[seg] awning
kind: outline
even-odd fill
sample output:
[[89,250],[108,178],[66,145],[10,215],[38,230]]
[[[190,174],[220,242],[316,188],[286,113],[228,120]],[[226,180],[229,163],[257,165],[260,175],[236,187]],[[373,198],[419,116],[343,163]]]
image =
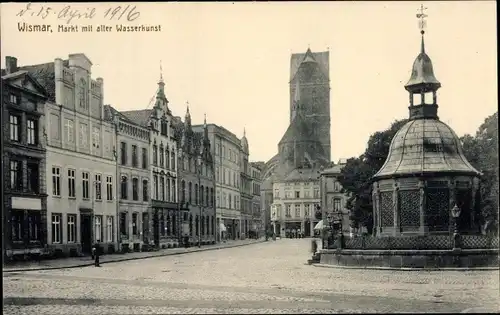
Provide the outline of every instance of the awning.
[[221,222],[219,228],[221,232],[226,232],[227,230],[225,225],[223,225],[225,224]]
[[327,227],[324,224],[323,220],[321,220],[315,225],[314,230],[321,230],[323,229]]

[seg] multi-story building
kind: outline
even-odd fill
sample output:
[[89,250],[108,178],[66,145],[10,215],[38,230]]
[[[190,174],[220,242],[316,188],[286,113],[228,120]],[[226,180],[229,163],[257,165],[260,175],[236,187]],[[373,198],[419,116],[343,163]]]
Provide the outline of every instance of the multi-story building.
[[181,206],[178,199],[177,152],[178,148],[173,126],[174,118],[168,105],[169,101],[165,95],[164,84],[162,77],[158,83],[155,106],[151,109],[127,111],[121,112],[125,117],[143,127],[148,127],[150,131],[148,152],[150,157],[149,164],[151,188],[151,198],[148,216],[148,240],[157,247],[165,248],[178,246],[180,241],[180,228],[183,216]]
[[208,131],[205,119],[203,132],[195,132],[192,127],[191,120],[191,116],[187,107],[184,124],[180,120],[176,122],[175,126],[181,146],[178,157],[178,172],[180,180],[180,200],[182,204],[187,204],[189,211],[184,219],[186,228],[186,231],[182,231],[184,236],[188,236],[190,244],[198,244],[202,245],[216,242],[216,226],[214,174],[214,164]]
[[47,205],[47,242],[51,250],[74,253],[79,251],[90,252],[92,242],[99,241],[105,251],[114,250],[117,244],[116,229],[117,200],[115,195],[116,155],[114,125],[104,119],[103,94],[103,78],[91,79],[92,64],[85,54],[71,54],[65,61],[59,58],[50,63],[21,67],[35,77],[47,91],[48,99],[45,105],[45,132],[47,136],[46,157],[46,176],[48,192]]
[[345,164],[345,160],[339,160],[338,164],[324,170],[321,173],[320,181],[321,185],[320,189],[321,193],[321,204],[322,218],[325,218],[329,215],[336,220],[341,219],[342,221],[342,228],[344,232],[348,232],[350,227],[349,210],[345,208],[349,195],[348,193],[344,191],[339,179],[342,175],[341,171]]
[[259,165],[255,163],[250,164],[251,169],[252,189],[252,230],[259,235],[263,235],[264,229],[262,214],[261,197],[261,169]]
[[306,236],[314,236],[314,227],[319,221],[314,215],[316,207],[320,204],[320,170],[313,168],[298,168],[293,171],[284,179],[274,181],[273,186],[273,202],[271,206],[271,218],[274,234],[284,237],[292,230],[300,231]]
[[240,189],[241,221],[241,238],[245,238],[248,237],[249,232],[253,227],[253,203],[252,170],[251,164],[249,164],[249,148],[248,141],[244,130],[244,134],[241,140],[241,150],[239,155],[240,159]]
[[116,142],[115,146],[118,150],[117,173],[116,178],[120,179],[119,195],[117,196],[119,201],[118,218],[118,242],[121,250],[126,251],[130,249],[137,251],[141,249],[144,243],[149,244],[148,235],[148,208],[150,200],[150,188],[149,147],[150,131],[147,127],[142,126],[131,120],[109,105],[105,105],[105,118],[116,125]]
[[6,57],[6,69],[2,71],[2,111],[3,139],[2,162],[3,200],[3,224],[4,246],[6,256],[22,255],[41,251],[46,242],[47,216],[45,166],[44,108],[46,97],[46,90],[26,71],[19,70],[17,66],[17,59],[13,57]]
[[[239,239],[241,235],[240,191],[240,169],[241,159],[240,155],[242,151],[241,144],[241,140],[235,135],[223,127],[213,124],[209,124],[205,127],[208,129],[208,135],[210,140],[212,153],[215,163],[216,201],[216,222],[217,236],[232,239]],[[204,125],[197,125],[192,127],[195,132],[203,132]]]

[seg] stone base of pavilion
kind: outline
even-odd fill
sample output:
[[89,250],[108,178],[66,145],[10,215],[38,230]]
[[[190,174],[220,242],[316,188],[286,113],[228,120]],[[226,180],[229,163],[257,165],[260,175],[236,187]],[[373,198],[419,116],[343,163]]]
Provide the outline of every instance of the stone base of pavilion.
[[326,249],[319,250],[320,264],[349,267],[370,268],[376,267],[395,268],[436,269],[455,268],[461,268],[468,269],[490,267],[499,268],[499,244],[498,237],[482,235],[465,235],[461,236],[458,244],[448,236],[441,235],[430,235],[428,236],[394,237],[384,237],[362,236],[351,238],[346,236],[342,245],[338,239]]

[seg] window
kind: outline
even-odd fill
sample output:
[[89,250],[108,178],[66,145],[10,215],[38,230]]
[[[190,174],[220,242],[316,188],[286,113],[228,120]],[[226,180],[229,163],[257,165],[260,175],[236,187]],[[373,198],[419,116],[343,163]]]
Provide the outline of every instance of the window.
[[83,195],[82,198],[85,199],[89,199],[89,179],[90,177],[88,172],[82,172],[82,191]]
[[300,198],[300,191],[295,191],[295,198],[298,199]]
[[171,189],[170,180],[168,177],[166,180],[166,201],[171,201]]
[[147,150],[146,148],[142,148],[142,167],[143,169],[147,169],[147,163],[148,165],[147,161],[148,159]]
[[188,184],[188,201],[191,205],[192,203],[192,184],[190,181]]
[[164,161],[165,157],[164,154],[164,150],[161,144],[160,147],[159,153],[160,163],[160,167],[164,167]]
[[160,176],[160,200],[165,200],[165,187],[164,178],[161,174]]
[[165,168],[168,169],[170,168],[170,152],[167,146],[165,153],[165,164],[166,162]]
[[341,211],[341,200],[337,198],[335,198],[334,201],[334,211],[338,212]]
[[138,189],[139,189],[138,184],[139,186],[139,180],[137,178],[133,178],[132,181],[133,196],[132,196],[134,201],[135,201],[139,200]]
[[127,222],[127,213],[125,212],[121,212],[120,215],[120,231],[119,229],[122,238],[125,237],[125,239],[128,235]]
[[100,145],[100,129],[97,127],[93,127],[92,141],[94,149],[99,149]]
[[10,115],[10,140],[13,141],[19,142],[20,140],[20,117],[14,115]]
[[106,179],[107,196],[107,200],[109,201],[113,200],[113,189],[112,176],[107,176]]
[[143,201],[148,201],[148,193],[149,195],[148,188],[148,182],[147,180],[143,180]]
[[158,199],[158,175],[153,175],[153,199]]
[[197,205],[199,200],[199,189],[198,184],[195,184],[195,199],[194,203]]
[[301,205],[297,204],[295,206],[295,217],[300,217],[300,206]]
[[137,167],[138,165],[138,152],[137,152],[138,150],[136,145],[132,145],[132,165],[133,167]]
[[66,138],[67,142],[72,143],[74,142],[74,127],[73,120],[69,119],[66,119],[65,122],[65,128]]
[[126,176],[122,176],[121,179],[121,199],[125,199],[124,200],[128,199],[128,180]]
[[120,143],[121,165],[126,165],[127,161],[127,147],[125,142],[122,142]]
[[87,124],[80,123],[80,130],[79,141],[79,145],[86,148],[88,145],[88,128]]
[[100,215],[96,215],[95,218],[95,240],[98,241],[102,241],[102,227],[102,216]]
[[204,187],[205,186],[201,185],[200,190],[200,204],[203,205],[204,203],[204,193],[205,189],[204,191]]
[[68,214],[67,217],[67,242],[70,243],[75,243],[76,241],[76,215],[72,214]]
[[306,189],[308,190],[304,190],[304,197],[306,198],[310,198],[310,190]]
[[174,151],[172,149],[171,156],[171,161],[170,163],[171,169],[175,171],[176,169],[176,156]]
[[22,188],[22,165],[21,161],[10,160],[10,186],[11,190],[21,190]]
[[75,183],[75,170],[73,169],[68,169],[68,197],[74,198],[75,196],[76,198]]
[[61,214],[52,214],[52,243],[56,244],[60,244],[62,241],[62,237],[61,218]]
[[39,180],[39,165],[36,163],[27,162],[27,183],[28,187],[27,188],[29,192],[38,193],[40,185]]
[[60,168],[58,167],[52,167],[52,192],[53,196],[60,196]]
[[41,239],[41,213],[38,211],[28,211],[28,238],[30,242],[34,241],[38,241],[38,243]]
[[132,233],[133,235],[137,235],[138,231],[138,215],[137,213],[133,213],[132,216]]
[[210,206],[214,207],[212,206],[214,206],[213,202],[214,204],[214,189],[212,188],[210,188]]
[[153,145],[153,165],[157,165],[158,159],[158,153],[157,146],[155,145]]
[[232,195],[230,194],[228,194],[228,208],[231,209],[232,209]]
[[305,204],[305,217],[310,217],[310,204]]
[[176,193],[176,183],[174,179],[172,182],[172,199],[171,201],[173,202],[177,202]]
[[32,119],[28,119],[27,122],[27,143],[31,145],[36,145],[37,143],[37,134],[36,121]]
[[102,200],[102,192],[101,194],[102,188],[102,179],[101,181],[102,175],[100,174],[95,174],[95,200],[99,200],[98,201]]
[[107,236],[106,238],[107,242],[112,242],[113,240],[113,217],[111,216],[107,216],[107,225],[106,232]]
[[286,211],[285,215],[286,217],[290,217],[291,215],[291,205],[287,204],[286,207]]
[[314,198],[318,198],[320,197],[320,193],[319,188],[315,188],[314,191]]
[[18,103],[19,105],[19,99],[20,99],[17,95],[13,94],[10,94],[9,98],[10,102],[17,105]]
[[24,211],[16,210],[12,210],[11,212],[12,240],[14,242],[22,242],[24,237],[23,238],[24,228]]
[[181,203],[185,203],[186,201],[186,184],[184,180],[182,180],[181,185],[181,194],[180,199],[181,197]]
[[280,194],[279,193],[279,189],[274,189],[274,198],[279,198]]
[[207,187],[205,187],[205,205],[208,206],[209,204],[209,188]]

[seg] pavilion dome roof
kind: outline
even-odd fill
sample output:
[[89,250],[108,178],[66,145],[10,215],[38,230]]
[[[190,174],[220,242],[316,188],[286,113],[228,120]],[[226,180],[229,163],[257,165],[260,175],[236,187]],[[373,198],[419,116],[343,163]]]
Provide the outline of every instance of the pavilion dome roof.
[[464,155],[459,138],[451,128],[446,124],[437,119],[416,119],[408,122],[397,132],[392,140],[387,158],[384,164],[378,172],[374,175],[374,179],[378,179],[390,177],[412,176],[433,173],[456,173],[466,175],[480,176],[482,174],[469,163]]

